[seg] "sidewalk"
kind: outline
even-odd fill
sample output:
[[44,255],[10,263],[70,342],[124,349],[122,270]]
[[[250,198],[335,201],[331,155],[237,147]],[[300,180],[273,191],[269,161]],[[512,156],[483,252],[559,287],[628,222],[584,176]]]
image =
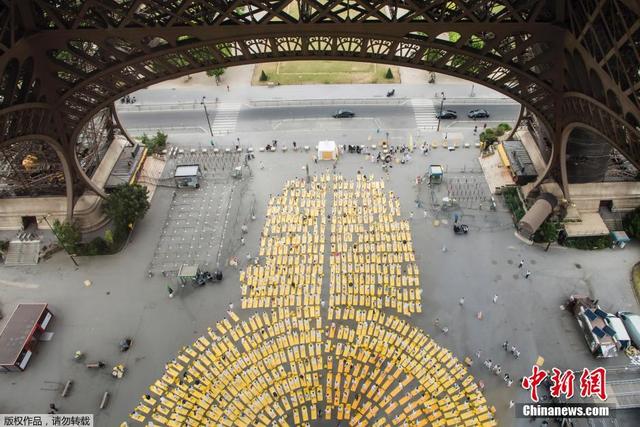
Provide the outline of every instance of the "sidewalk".
[[324,84],[310,85],[285,85],[273,87],[259,86],[250,86],[252,65],[229,68],[223,76],[220,85],[216,86],[213,78],[209,78],[203,73],[194,74],[192,79],[188,83],[184,77],[160,83],[133,93],[137,101],[134,106],[148,104],[200,103],[205,95],[207,103],[224,102],[273,101],[282,100],[357,99],[386,98],[387,90],[394,89],[396,98],[439,98],[442,91],[447,98],[471,98],[472,85],[475,99],[507,99],[508,97],[492,89],[459,79],[439,74],[436,79],[437,84],[420,83],[425,72],[417,70],[401,71],[408,82],[397,84],[378,84],[328,85]]
[[[194,89],[216,87],[215,78],[207,76],[206,72],[202,72],[193,74],[153,85],[150,89]],[[251,81],[254,65],[242,65],[228,68],[221,78],[222,80],[219,86],[224,88],[227,84],[234,87],[247,86],[251,86]]]
[[231,87],[228,92],[225,85],[208,87],[188,88],[163,88],[143,89],[133,94],[138,101],[134,104],[118,104],[134,110],[137,106],[165,104],[194,104],[199,105],[205,95],[207,104],[217,102],[224,103],[233,102],[240,103],[265,101],[359,99],[377,99],[386,100],[386,91],[392,88],[396,89],[395,99],[440,99],[440,95],[443,91],[447,99],[477,99],[509,100],[511,99],[491,89],[483,87],[474,87],[474,98],[470,97],[470,87],[455,84],[441,85],[421,85],[417,84],[409,85],[388,85],[368,84],[366,85],[311,85],[264,87]]

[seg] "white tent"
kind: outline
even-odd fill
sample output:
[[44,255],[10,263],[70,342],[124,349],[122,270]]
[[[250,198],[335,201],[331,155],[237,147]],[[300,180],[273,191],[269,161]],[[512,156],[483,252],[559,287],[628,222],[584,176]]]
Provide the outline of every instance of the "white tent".
[[335,141],[330,141],[319,141],[318,146],[318,160],[333,160],[337,158],[338,151]]

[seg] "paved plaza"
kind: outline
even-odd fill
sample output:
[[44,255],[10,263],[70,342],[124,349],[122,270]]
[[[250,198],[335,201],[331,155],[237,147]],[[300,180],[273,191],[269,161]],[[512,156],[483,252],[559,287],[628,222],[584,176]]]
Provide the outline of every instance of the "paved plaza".
[[0,425],[28,425],[280,427],[494,426],[640,427],[640,232],[636,224],[640,211],[640,0],[576,1],[320,1],[234,2],[207,0],[4,0],[0,9],[2,82],[0,89],[0,256]]
[[219,261],[219,254],[228,231],[237,233],[239,227],[237,214],[231,215],[232,208],[238,209],[239,190],[245,186],[231,177],[231,170],[240,165],[241,153],[229,153],[186,149],[186,153],[169,156],[160,183],[170,187],[173,187],[173,174],[177,165],[197,164],[201,166],[202,172],[199,189],[182,189],[174,190],[171,205],[154,254],[149,271],[153,273],[160,273],[174,277],[182,264],[197,264],[209,269],[216,268]]
[[[449,217],[436,205],[449,183],[447,176],[433,199],[427,188],[417,188],[414,181],[431,163],[446,164],[452,171],[451,184],[466,179],[478,184],[476,150],[461,149],[451,152],[436,148],[426,156],[417,154],[405,165],[394,165],[387,176],[364,155],[345,154],[337,164],[336,171],[353,180],[358,169],[368,175],[385,176],[386,188],[399,196],[402,214],[410,222],[422,290],[422,313],[412,316],[412,322],[460,359],[482,349],[482,356],[499,362],[514,379],[527,374],[538,355],[545,357],[545,366],[579,369],[585,366],[627,366],[626,356],[604,361],[592,359],[572,317],[559,308],[570,293],[590,293],[606,310],[639,310],[629,284],[629,270],[638,257],[639,248],[634,243],[623,250],[584,252],[552,246],[547,253],[538,246],[526,246],[514,237],[509,214],[499,200],[497,212],[471,203],[454,210],[472,229],[467,236],[455,236],[451,230],[452,210]],[[3,268],[0,272],[0,298],[5,313],[18,302],[47,301],[56,317],[51,330],[56,333],[51,341],[42,343],[26,372],[5,375],[2,387],[3,412],[45,412],[52,401],[64,412],[96,414],[97,425],[114,425],[126,419],[137,401],[182,346],[192,343],[225,315],[230,303],[240,307],[240,282],[237,270],[223,262],[225,277],[223,282],[196,289],[187,286],[169,300],[166,288],[172,281],[160,275],[146,276],[172,205],[175,189],[158,186],[148,215],[136,228],[128,246],[121,253],[107,257],[81,258],[77,270],[62,253],[35,267]],[[256,221],[249,221],[245,247],[239,244],[240,233],[230,238],[224,260],[237,255],[243,269],[247,254],[256,254],[269,196],[278,193],[288,179],[305,177],[304,166],[309,165],[312,176],[331,170],[331,163],[314,164],[311,153],[258,153],[252,162],[253,176],[247,178],[237,212],[255,206]],[[503,381],[475,363],[469,373],[486,382],[486,400],[497,408],[497,419],[502,426],[516,424],[508,407],[509,400],[524,401],[527,393],[517,388],[507,388]],[[122,362],[128,367],[124,379],[114,380],[107,371],[88,370],[73,360],[75,350],[86,352],[88,360],[101,360],[110,365]],[[505,338],[519,347],[523,355],[516,361],[500,348]],[[75,387],[68,398],[60,398],[60,385],[73,378]],[[133,346],[128,353],[119,352],[118,343],[125,336],[133,337]],[[112,400],[106,410],[97,409],[103,392],[110,391]],[[525,280],[516,264],[523,258],[533,275]],[[428,205],[427,217],[415,207],[417,198]],[[450,330],[445,336],[434,326],[435,318]],[[253,311],[236,310],[243,320]],[[500,295],[496,304],[491,301],[494,295]],[[482,321],[476,318],[479,311],[483,313]],[[457,303],[464,296],[464,307]]]

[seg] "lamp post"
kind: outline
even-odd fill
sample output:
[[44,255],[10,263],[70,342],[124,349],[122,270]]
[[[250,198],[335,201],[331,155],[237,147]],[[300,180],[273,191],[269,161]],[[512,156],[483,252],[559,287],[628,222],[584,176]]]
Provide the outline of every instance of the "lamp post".
[[443,112],[444,101],[446,100],[444,92],[441,92],[442,97],[441,100],[440,112],[438,116],[438,120],[437,131],[438,133],[440,129],[441,119]]
[[210,132],[212,138],[213,138],[213,134],[211,125],[207,109],[205,101],[206,97],[207,96],[203,96],[202,98],[201,105],[203,106],[205,114]]
[[76,267],[80,267],[79,266],[77,262],[73,256],[68,250],[66,246],[61,240],[59,236],[54,227],[52,227],[52,226],[48,220],[48,215],[42,217],[56,237],[59,243],[68,255]]

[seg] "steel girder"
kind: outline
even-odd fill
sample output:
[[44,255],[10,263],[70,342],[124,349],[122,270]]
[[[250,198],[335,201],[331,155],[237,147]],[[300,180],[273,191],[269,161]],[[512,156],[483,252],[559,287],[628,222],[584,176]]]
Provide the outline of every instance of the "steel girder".
[[634,0],[374,0],[0,0],[0,148],[18,140],[48,138],[59,141],[72,168],[68,178],[81,187],[94,188],[88,175],[86,152],[95,160],[101,149],[90,149],[82,135],[95,117],[122,95],[157,82],[211,68],[278,60],[307,59],[339,59],[387,63],[438,71],[487,85],[521,102],[554,137],[552,162],[560,163],[564,129],[584,124],[600,134],[640,168],[640,55],[640,8]]

